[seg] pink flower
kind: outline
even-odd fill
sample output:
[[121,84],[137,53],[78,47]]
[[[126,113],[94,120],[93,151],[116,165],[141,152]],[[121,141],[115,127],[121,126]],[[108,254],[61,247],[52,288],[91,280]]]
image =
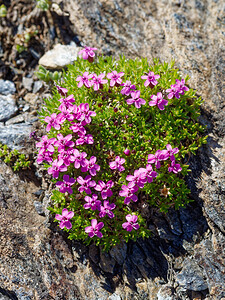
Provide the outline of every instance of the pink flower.
[[54,152],[54,150],[55,150],[53,145],[56,140],[57,139],[53,138],[48,139],[47,135],[46,135],[42,136],[42,137],[41,141],[36,144],[36,147],[42,147],[40,148],[44,150],[44,151],[48,150],[50,152]]
[[133,183],[141,188],[143,188],[145,183],[146,183],[147,179],[146,181],[146,169],[142,168],[138,168],[140,169],[134,171],[134,175],[128,175],[126,178],[127,182],[128,181],[134,182]]
[[99,217],[101,218],[105,216],[106,214],[110,217],[108,218],[113,218],[114,216],[113,212],[110,210],[112,210],[117,206],[114,203],[110,204],[109,205],[109,201],[104,201],[104,206],[101,206],[100,209]]
[[68,136],[63,137],[63,135],[61,133],[57,135],[57,139],[59,140],[55,141],[55,144],[54,144],[57,148],[58,146],[58,152],[62,153],[62,151],[63,153],[66,149],[71,148],[76,144],[72,141],[71,142],[72,136],[72,134],[66,135]]
[[93,48],[85,46],[85,48],[78,52],[80,53],[77,54],[82,55],[82,57],[84,60],[88,60],[89,62],[93,62],[94,57],[95,55],[94,51],[98,50],[97,48]]
[[73,154],[75,158],[74,167],[77,169],[81,167],[82,166],[83,168],[86,164],[86,160],[85,158],[87,155],[87,153],[85,152],[80,153],[77,149],[74,149],[73,152]]
[[184,93],[184,92],[189,90],[190,89],[186,86],[185,85],[185,80],[183,79],[182,78],[180,82],[177,78],[176,80],[176,85],[179,90],[179,92],[182,96]]
[[180,98],[180,94],[183,95],[185,91],[187,91],[190,89],[186,86],[185,85],[185,81],[183,78],[180,82],[177,78],[176,80],[176,84],[172,85],[171,84],[171,88],[166,90],[167,93],[169,93],[167,97],[169,98],[167,99],[171,99],[175,97],[178,99]]
[[102,222],[97,223],[97,220],[96,219],[92,219],[91,222],[91,226],[89,226],[85,228],[85,232],[88,233],[89,237],[91,238],[95,236],[95,235],[100,238],[102,238],[103,235],[102,234],[100,231],[104,226],[104,223]]
[[102,201],[98,200],[97,201],[98,197],[96,194],[93,194],[92,197],[86,196],[84,197],[86,198],[84,198],[87,203],[83,205],[85,206],[82,206],[86,209],[87,209],[91,208],[93,211],[97,209],[98,210],[100,210],[101,202]]
[[70,129],[75,133],[77,133],[81,135],[85,135],[86,134],[86,130],[85,130],[84,126],[79,123],[71,122],[72,126],[70,126]]
[[116,86],[120,86],[122,82],[122,81],[121,77],[125,74],[122,72],[117,73],[117,71],[112,71],[112,72],[107,74],[107,78],[111,79],[110,81],[110,85],[111,87]]
[[91,82],[88,80],[92,78],[92,74],[87,73],[89,72],[84,72],[83,75],[77,77],[76,80],[77,81],[79,81],[78,86],[79,88],[83,86],[84,84],[88,89],[91,85]]
[[129,182],[127,186],[126,185],[122,185],[122,189],[119,193],[120,196],[125,197],[124,202],[124,204],[129,204],[131,200],[135,202],[137,202],[138,198],[134,193],[138,191],[138,186],[136,186],[134,182]]
[[91,180],[91,176],[89,175],[85,177],[85,179],[80,176],[77,178],[77,182],[81,185],[78,189],[78,190],[80,193],[84,191],[88,194],[91,194],[92,193],[90,187],[94,187],[96,184],[96,182]]
[[152,88],[159,83],[158,82],[158,81],[155,80],[160,78],[160,76],[159,75],[155,75],[153,71],[152,73],[151,71],[146,75],[141,76],[141,79],[146,79],[145,83],[144,84],[145,87],[150,86],[148,87]]
[[168,169],[169,172],[174,172],[175,174],[181,171],[182,169],[180,165],[181,164],[176,164],[174,159],[172,162],[171,160],[171,164]]
[[93,155],[88,162],[87,158],[84,163],[84,165],[81,169],[82,172],[87,172],[88,170],[91,176],[96,176],[96,171],[99,171],[100,170],[100,166],[96,164],[95,165],[96,159],[95,155],[94,157]]
[[37,158],[37,163],[39,164],[43,162],[44,160],[48,162],[50,164],[53,160],[52,158],[53,152],[51,152],[47,151],[47,153],[42,147],[39,151]]
[[65,207],[62,211],[62,215],[58,214],[56,214],[55,218],[60,221],[61,221],[59,226],[62,230],[65,226],[67,229],[71,229],[72,227],[72,225],[70,221],[69,220],[74,217],[74,212],[70,211],[69,213],[68,211]]
[[96,112],[92,111],[89,110],[89,104],[87,103],[81,103],[79,106],[79,112],[77,114],[76,119],[81,122],[81,125],[85,126],[87,124],[91,123],[91,117],[96,116]]
[[62,103],[61,104],[58,109],[59,109],[61,112],[63,108],[67,110],[67,109],[71,109],[72,111],[73,107],[73,104],[71,103],[75,102],[75,100],[73,96],[74,95],[71,95],[66,98],[62,98],[58,100]]
[[130,150],[126,148],[124,151],[124,153],[126,156],[130,156]]
[[77,145],[89,144],[93,144],[94,142],[92,135],[88,134],[89,135],[80,135],[79,133],[80,137],[80,138],[76,140],[76,145],[79,146]]
[[107,79],[103,79],[105,76],[105,74],[103,73],[98,76],[96,74],[92,74],[92,79],[90,83],[92,87],[93,84],[94,88],[94,91],[96,91],[103,88],[103,84],[105,84],[109,81]]
[[174,160],[175,160],[175,158],[174,154],[176,154],[180,151],[179,150],[178,148],[171,148],[173,147],[169,144],[167,144],[166,147],[170,157],[171,161]]
[[153,178],[157,177],[157,172],[152,170],[152,168],[151,164],[147,164],[149,165],[146,165],[146,178],[148,183],[151,183],[153,180]]
[[60,124],[62,123],[59,117],[61,117],[56,114],[57,113],[54,113],[50,116],[45,117],[44,121],[49,124],[47,125],[46,130],[48,132],[49,132],[51,128],[52,127],[56,129],[57,130],[59,130],[61,128]]
[[138,218],[136,215],[132,215],[128,214],[126,217],[127,222],[123,223],[122,226],[125,229],[129,232],[131,232],[133,229],[138,230],[140,226],[139,225],[137,222]]
[[142,104],[143,105],[147,102],[144,99],[140,98],[140,91],[138,90],[139,91],[135,91],[131,92],[131,97],[133,97],[126,100],[127,104],[131,105],[132,104],[134,103],[136,108],[140,108]]
[[122,87],[123,85],[123,89],[121,90],[121,94],[128,96],[129,96],[133,89],[134,91],[136,88],[136,86],[132,84],[131,85],[131,81],[126,81],[126,82],[121,84]]
[[168,151],[166,150],[157,150],[155,154],[156,155],[150,154],[148,156],[148,163],[151,164],[155,163],[156,168],[159,169],[161,166],[160,161],[168,159],[169,155]]
[[100,180],[96,186],[95,185],[95,190],[101,192],[102,199],[107,199],[107,198],[112,196],[113,194],[111,190],[109,189],[114,186],[114,182],[111,180],[106,183],[106,184],[102,181]]
[[70,148],[66,150],[60,153],[59,153],[58,157],[59,161],[60,159],[63,160],[63,164],[68,167],[69,165],[75,161],[75,156],[73,154],[74,149],[72,148]]
[[61,122],[62,124],[65,120],[72,121],[73,121],[75,117],[75,115],[74,115],[72,110],[70,109],[68,109],[64,106],[62,106],[60,110],[61,110],[61,113],[59,115],[59,119]]
[[67,167],[63,165],[63,160],[57,160],[57,159],[53,161],[52,165],[53,166],[48,169],[48,174],[52,174],[53,178],[58,178],[59,174],[59,172],[63,172],[67,171]]
[[164,110],[165,109],[164,105],[168,105],[168,101],[162,98],[162,93],[160,92],[156,94],[158,95],[156,96],[157,95],[152,95],[151,97],[152,101],[149,102],[150,107],[151,106],[153,106],[157,105],[160,110]]
[[63,193],[69,192],[67,193],[71,194],[73,193],[73,191],[71,187],[76,181],[74,178],[69,178],[69,175],[64,175],[63,177],[63,181],[58,181],[56,184],[56,186],[60,188],[60,192]]
[[57,84],[56,87],[60,95],[62,95],[64,98],[67,94],[68,90],[65,88],[58,86]]
[[110,169],[118,169],[119,172],[121,172],[125,170],[125,168],[121,165],[125,163],[125,159],[123,158],[118,157],[120,156],[116,156],[115,161],[109,163]]

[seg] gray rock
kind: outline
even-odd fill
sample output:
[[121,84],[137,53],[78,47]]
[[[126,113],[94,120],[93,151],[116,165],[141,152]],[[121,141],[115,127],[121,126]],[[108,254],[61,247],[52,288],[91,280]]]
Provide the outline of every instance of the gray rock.
[[167,285],[163,285],[160,289],[157,294],[157,300],[176,300],[173,294],[172,287]]
[[0,124],[0,142],[7,145],[9,148],[14,149],[20,150],[25,147],[25,144],[29,139],[30,132],[32,131],[32,127],[30,124],[24,123],[19,124],[6,126]]
[[0,95],[5,95],[14,94],[16,91],[15,84],[12,82],[8,80],[6,80],[0,79]]
[[204,271],[198,264],[194,259],[186,258],[183,263],[183,267],[182,271],[178,274],[176,275],[176,279],[179,285],[184,288],[189,290],[196,291],[202,291],[207,289],[208,285],[206,279],[206,275]]
[[29,91],[32,91],[33,79],[32,78],[24,77],[23,76],[22,82],[23,86]]
[[33,86],[33,90],[32,93],[34,93],[34,94],[38,92],[42,87],[43,85],[42,81],[38,80],[40,81],[35,81]]
[[57,45],[54,46],[54,48],[46,53],[40,58],[39,63],[41,65],[48,69],[61,69],[72,63],[77,59],[78,53],[81,49],[75,46],[57,44]]
[[4,122],[6,121],[16,113],[17,109],[16,103],[15,100],[12,95],[11,96],[10,94],[6,96],[0,95],[0,122]]
[[119,265],[122,265],[123,264],[126,257],[127,251],[127,244],[125,242],[121,242],[121,244],[118,244],[112,248],[109,252],[111,256],[112,257],[116,260]]
[[34,205],[36,210],[39,215],[45,215],[42,203],[38,201],[34,201]]
[[110,295],[108,299],[111,300],[121,300],[121,297],[115,293],[114,292],[111,296]]
[[99,264],[102,270],[105,272],[113,274],[114,270],[115,263],[116,263],[114,259],[107,253],[102,251],[100,251],[100,262]]
[[99,250],[100,249],[96,246],[92,244],[91,246],[90,244],[89,251],[89,255],[92,261],[96,264],[98,264],[100,259]]

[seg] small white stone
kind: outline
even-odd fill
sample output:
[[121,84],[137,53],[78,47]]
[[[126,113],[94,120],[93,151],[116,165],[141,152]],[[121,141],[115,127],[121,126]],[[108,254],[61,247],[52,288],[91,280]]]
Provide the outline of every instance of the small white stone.
[[41,65],[48,69],[61,69],[74,62],[77,58],[78,54],[81,49],[81,48],[75,46],[56,44],[54,48],[46,53],[40,58],[39,63]]

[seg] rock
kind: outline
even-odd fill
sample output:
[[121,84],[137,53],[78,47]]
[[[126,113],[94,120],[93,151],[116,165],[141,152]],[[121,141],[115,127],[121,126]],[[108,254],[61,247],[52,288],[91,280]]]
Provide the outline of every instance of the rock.
[[5,95],[14,94],[16,91],[15,84],[12,82],[8,80],[6,80],[0,79],[0,95]]
[[37,201],[34,201],[34,205],[36,210],[39,215],[45,215],[43,207],[41,202]]
[[126,257],[127,251],[127,244],[125,242],[121,242],[121,244],[118,244],[112,248],[109,252],[112,258],[114,258],[119,265],[122,265],[123,264]]
[[53,49],[49,51],[42,56],[39,61],[39,65],[41,65],[48,69],[61,69],[65,67],[70,64],[74,64],[72,63],[77,59],[78,53],[81,49],[75,46],[56,44]]
[[116,261],[115,263],[115,261],[108,253],[101,251],[100,252],[100,262],[99,264],[102,270],[105,272],[113,274]]
[[91,246],[90,244],[89,251],[89,255],[92,261],[96,264],[98,264],[100,259],[99,250],[100,249],[96,246],[92,244]]
[[206,275],[204,271],[198,264],[194,259],[186,258],[183,263],[183,267],[182,271],[178,274],[176,275],[176,279],[179,285],[184,288],[188,290],[197,291],[202,291],[208,289],[208,285],[206,279]]
[[33,86],[33,90],[32,93],[35,94],[39,91],[41,90],[39,89],[41,89],[43,85],[42,81],[38,80],[40,81],[35,81]]
[[29,139],[30,132],[32,131],[32,125],[26,123],[23,123],[19,124],[15,124],[7,126],[0,124],[0,142],[7,145],[9,148],[14,149],[20,150],[25,147],[26,143]]
[[174,296],[173,289],[172,287],[167,285],[163,285],[160,289],[157,294],[157,300],[175,300]]
[[111,300],[121,300],[121,297],[115,293],[114,292],[111,296],[110,295],[108,299]]
[[39,96],[33,93],[28,93],[24,96],[24,100],[33,105],[35,105],[37,101],[38,97]]
[[24,77],[23,76],[22,83],[26,90],[27,89],[28,91],[32,91],[33,79],[32,78]]
[[4,122],[11,118],[17,111],[17,108],[15,100],[12,95],[8,94],[10,95],[4,96],[0,95],[0,122]]

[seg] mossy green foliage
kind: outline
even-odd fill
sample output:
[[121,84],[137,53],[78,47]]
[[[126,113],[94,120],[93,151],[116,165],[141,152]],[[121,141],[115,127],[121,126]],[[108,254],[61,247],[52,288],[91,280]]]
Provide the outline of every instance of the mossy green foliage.
[[29,168],[31,163],[26,155],[21,153],[17,150],[10,150],[7,145],[4,145],[0,143],[0,159],[1,159],[7,164],[12,167],[12,168],[14,171],[18,171],[22,169],[26,169]]
[[[116,204],[116,209],[114,210],[115,218],[109,219],[106,215],[103,219],[98,217],[98,211],[87,210],[83,208],[85,193],[79,194],[78,190],[79,184],[73,184],[73,195],[67,196],[54,189],[52,198],[53,204],[50,210],[54,213],[60,213],[64,207],[75,212],[75,216],[72,221],[72,229],[68,230],[70,239],[81,239],[88,244],[92,241],[103,246],[107,249],[122,240],[135,239],[140,236],[145,237],[149,236],[149,232],[147,222],[141,214],[142,208],[147,205],[158,207],[160,211],[167,212],[170,207],[177,209],[184,206],[191,201],[184,178],[188,173],[188,165],[182,164],[184,158],[193,153],[205,142],[207,137],[203,136],[204,128],[198,121],[202,99],[197,97],[194,90],[190,89],[178,99],[167,99],[165,90],[175,83],[176,79],[182,80],[178,69],[174,68],[174,62],[161,64],[156,58],[151,66],[146,59],[127,60],[124,56],[117,61],[110,57],[99,57],[94,63],[90,63],[86,60],[78,59],[75,64],[69,66],[63,77],[64,81],[61,85],[68,89],[68,95],[73,94],[76,106],[82,103],[89,103],[90,109],[98,114],[93,118],[90,124],[85,126],[87,133],[94,136],[94,145],[84,145],[75,147],[80,151],[86,151],[88,160],[91,156],[96,156],[101,169],[93,179],[97,182],[101,180],[105,181],[114,180],[113,196],[107,200]],[[168,173],[169,160],[162,163],[157,176],[152,183],[147,183],[143,189],[139,189],[139,199],[137,203],[124,204],[124,198],[119,196],[122,184],[127,184],[126,175],[133,175],[134,171],[141,167],[146,168],[148,154],[154,154],[158,149],[165,150],[167,144],[179,148],[179,153],[175,155],[177,163],[181,164],[182,170],[179,174]],[[129,80],[136,85],[136,89],[141,91],[140,97],[146,100],[146,104],[137,109],[134,105],[128,105],[126,99],[131,98],[121,94],[122,87],[110,87],[106,83],[101,90],[95,91],[91,88],[82,87],[78,88],[76,78],[86,72],[99,74],[104,73],[110,73],[114,70],[118,72],[124,72],[123,81]],[[58,109],[60,96],[55,89],[52,98],[46,100],[46,104],[41,113],[41,119],[53,113],[59,113]],[[94,237],[90,239],[84,231],[85,227],[90,226],[90,221],[93,217],[105,224],[102,230],[103,238]],[[128,232],[122,228],[122,223],[126,222],[125,216],[133,212],[138,216],[139,230]],[[148,105],[151,95],[156,95],[160,91],[169,102],[163,111],[159,110],[157,106],[152,107]],[[152,89],[143,85],[145,81],[140,77],[150,71],[159,74],[158,84]],[[109,168],[109,162],[113,160],[117,155],[126,159],[124,172],[119,173]],[[85,175],[71,165],[66,173],[75,178]],[[65,136],[72,133],[69,121],[65,121],[60,132]],[[161,195],[160,191],[165,185],[169,190],[167,197]],[[56,137],[59,132],[52,128],[48,136],[49,138]],[[127,148],[133,152],[127,157],[123,152]],[[58,180],[63,179],[61,174]],[[184,79],[187,83],[188,76]],[[54,157],[57,158],[57,152]]]

